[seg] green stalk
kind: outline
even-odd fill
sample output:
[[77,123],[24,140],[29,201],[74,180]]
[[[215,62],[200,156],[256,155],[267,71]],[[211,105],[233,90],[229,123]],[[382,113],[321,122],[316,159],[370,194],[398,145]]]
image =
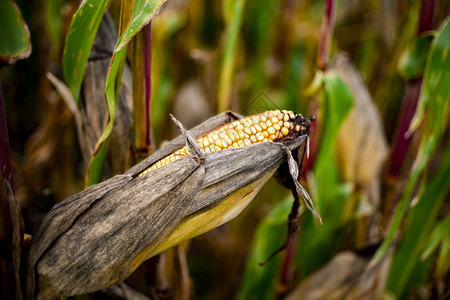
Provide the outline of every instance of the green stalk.
[[227,24],[224,51],[222,58],[218,90],[218,112],[222,112],[230,109],[230,98],[233,74],[235,70],[237,44],[242,23],[244,8],[245,4],[245,0],[236,0],[233,7],[232,16],[229,23]]

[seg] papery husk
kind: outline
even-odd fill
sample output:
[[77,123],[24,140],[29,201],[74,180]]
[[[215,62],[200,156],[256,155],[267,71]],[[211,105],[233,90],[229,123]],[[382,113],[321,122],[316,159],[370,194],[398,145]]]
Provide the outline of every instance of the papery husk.
[[[184,135],[179,137],[124,174],[90,187],[58,204],[51,210],[38,231],[31,247],[28,261],[27,298],[47,299],[84,294],[110,286],[125,279],[145,260],[181,242],[210,230],[232,219],[242,211],[287,157],[286,151],[297,148],[306,140],[306,134],[286,143],[259,143],[246,147],[206,154],[201,152],[195,138],[239,117],[230,112],[213,117],[195,128],[189,133],[178,124]],[[191,154],[137,178],[137,176],[155,162],[185,145],[190,149]]]
[[385,160],[388,154],[388,147],[380,114],[360,76],[350,62],[348,57],[343,54],[339,54],[336,58],[333,68],[343,80],[352,92],[355,101],[355,105],[342,125],[337,142],[337,150],[339,167],[344,180],[354,183],[359,190],[369,199],[372,207],[371,211],[380,204],[380,174]]
[[286,300],[302,299],[317,300],[321,299],[336,300],[340,299],[351,300],[362,300],[381,299],[385,290],[387,275],[389,269],[393,251],[391,249],[386,257],[378,263],[374,263],[370,262],[370,257],[352,252],[348,251],[339,253],[328,263],[320,269],[301,281],[299,285],[292,290],[290,294],[286,297]]
[[[108,114],[107,104],[105,98],[105,90],[106,78],[109,70],[111,58],[113,54],[117,40],[117,34],[114,23],[107,12],[103,17],[93,44],[86,67],[81,93],[79,109],[80,118],[76,118],[80,148],[82,153],[85,164],[88,165],[98,140],[102,134]],[[109,142],[109,148],[115,151],[109,151],[107,158],[106,170],[109,176],[123,173],[123,171],[129,168],[128,162],[130,157],[130,146],[132,142],[133,122],[132,85],[130,64],[125,63],[123,73],[120,90],[117,100],[117,104],[115,108],[115,120],[114,125]]]

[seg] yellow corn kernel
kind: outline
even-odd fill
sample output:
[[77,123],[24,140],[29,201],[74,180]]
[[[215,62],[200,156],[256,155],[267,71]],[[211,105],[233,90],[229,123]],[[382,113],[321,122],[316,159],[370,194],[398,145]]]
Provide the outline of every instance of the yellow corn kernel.
[[267,128],[267,124],[265,122],[261,122],[263,123],[260,123],[260,125],[263,130],[266,130]]
[[[247,146],[253,143],[264,142],[273,142],[282,137],[290,134],[291,130],[300,131],[306,130],[305,126],[294,125],[293,122],[298,116],[291,111],[281,110],[275,110],[252,116],[226,124],[218,128],[206,135],[197,139],[198,144],[203,152],[208,153]],[[156,169],[189,154],[185,146],[175,151],[171,154],[161,159],[142,172],[139,176],[146,174],[151,171]]]
[[269,127],[267,130],[267,131],[270,135],[274,135],[276,131],[275,130],[273,127]]
[[223,148],[227,148],[229,144],[227,142],[225,139],[222,139],[221,142],[222,142],[222,146]]
[[231,145],[233,142],[231,138],[229,137],[231,136],[226,135],[225,134],[223,139],[228,143],[226,144]]
[[222,148],[223,147],[222,142],[222,140],[218,138],[216,139],[215,140],[215,145],[220,148]]
[[260,132],[259,131],[256,135],[256,138],[258,141],[262,141],[264,139],[264,135]]
[[205,148],[209,146],[210,144],[208,138],[204,138],[203,140],[203,144]]
[[227,136],[234,142],[236,140],[234,134],[235,131],[233,130],[228,130],[227,132]]

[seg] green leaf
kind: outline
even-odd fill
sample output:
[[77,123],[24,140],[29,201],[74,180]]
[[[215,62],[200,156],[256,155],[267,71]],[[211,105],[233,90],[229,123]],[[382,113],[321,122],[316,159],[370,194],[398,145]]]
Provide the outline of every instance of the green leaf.
[[128,45],[132,38],[146,25],[157,15],[164,5],[167,0],[148,0],[144,1],[140,1],[142,3],[137,3],[138,1],[135,2],[135,8],[141,7],[140,11],[133,10],[133,19],[127,28],[120,37],[117,43],[115,52],[117,52],[121,50]]
[[404,191],[403,196],[397,207],[384,241],[378,250],[374,259],[379,260],[387,251],[402,221],[416,183],[423,171],[427,165],[430,158],[435,149],[450,116],[449,110],[450,76],[450,57],[448,54],[450,47],[450,25],[449,20],[441,27],[431,45],[424,76],[424,80],[417,110],[410,127],[410,130],[414,130],[421,124],[422,120],[426,119],[424,126],[423,135],[410,177]]
[[275,295],[277,282],[281,259],[280,255],[276,255],[273,259],[264,266],[258,265],[264,261],[275,251],[282,245],[286,238],[286,234],[280,234],[281,231],[286,233],[288,216],[292,206],[293,200],[293,196],[288,196],[274,207],[268,216],[262,220],[258,226],[246,266],[241,287],[236,299],[273,299]]
[[0,3],[0,63],[13,64],[16,60],[28,58],[31,53],[31,42],[28,28],[22,17],[21,13],[14,2],[10,0],[2,0]]
[[127,49],[128,44],[135,35],[146,25],[150,22],[155,15],[159,12],[166,0],[160,0],[150,1],[148,0],[141,3],[135,3],[133,7],[141,7],[141,11],[133,11],[133,18],[131,22],[120,37],[118,41],[112,58],[110,64],[106,81],[105,91],[107,102],[109,118],[107,123],[95,147],[94,153],[90,161],[88,168],[86,181],[88,186],[101,181],[106,150],[115,119],[115,109],[119,92],[120,85],[122,77],[122,72],[126,57]]
[[[450,19],[447,19],[446,23],[440,28],[432,42],[430,52],[427,59],[427,64],[424,76],[424,80],[422,88],[422,92],[416,112],[410,126],[410,130],[413,131],[417,129],[425,118],[425,111],[437,109],[438,111],[434,114],[440,115],[448,109],[448,102],[450,94],[450,89],[448,88],[450,85],[450,57],[449,53],[450,47]],[[428,118],[427,121],[433,122],[439,129],[442,125],[437,122],[442,122],[442,119],[437,120]]]
[[450,236],[450,217],[447,217],[446,219],[436,226],[431,234],[426,247],[421,257],[422,260],[426,259],[431,256],[431,255],[436,249],[439,245],[442,240],[447,236]]
[[[450,172],[450,143],[447,142],[446,153],[441,166],[438,172],[424,188],[420,195],[418,204],[411,209],[410,216],[407,225],[405,235],[397,251],[394,256],[387,284],[388,289],[396,294],[400,298],[409,290],[409,286],[420,283],[419,279],[426,278],[428,262],[420,262],[420,254],[425,246],[433,243],[434,237],[430,234],[436,219],[441,209],[446,196],[450,187],[450,178],[448,175]],[[421,272],[415,271],[420,269]],[[376,255],[380,255],[378,251]]]
[[[311,190],[313,200],[317,203],[320,202],[325,203],[324,207],[320,213],[325,223],[321,226],[311,214],[304,214],[301,221],[298,249],[295,262],[302,278],[318,269],[331,259],[342,244],[342,240],[344,236],[342,227],[346,209],[351,197],[351,190],[349,185],[339,183],[339,175],[335,162],[330,162],[326,169],[321,169],[321,176],[313,175],[313,184],[309,185],[315,189],[314,194]],[[324,172],[329,170],[329,173]]]
[[437,262],[437,276],[444,279],[450,268],[450,239],[449,234],[448,234],[443,237],[442,243]]
[[333,71],[329,71],[324,74],[323,79],[326,101],[324,116],[325,119],[321,121],[324,126],[320,153],[318,157],[318,161],[322,160],[325,163],[329,163],[321,157],[329,157],[333,156],[334,146],[340,128],[354,104],[353,95],[339,75]]
[[430,47],[433,38],[433,34],[427,33],[426,35],[422,35],[415,41],[413,45],[408,48],[402,55],[399,60],[398,67],[399,72],[405,80],[409,80],[419,78],[422,76],[425,69],[426,64],[426,60]]
[[75,100],[78,102],[81,84],[84,76],[86,66],[93,42],[107,6],[109,2],[108,0],[84,0],[74,15],[66,38],[65,46],[63,56],[63,70],[66,83],[70,89]]
[[450,216],[448,216],[435,227],[429,238],[427,245],[420,259],[423,260],[430,258],[440,244],[441,245],[440,250],[438,254],[438,258],[436,262],[437,266],[436,270],[436,274],[438,278],[443,278],[450,268]]
[[[313,175],[321,181],[317,183],[320,191],[321,182],[325,185],[329,184],[325,178],[327,178],[332,175],[329,170],[330,164],[335,161],[334,145],[341,126],[354,104],[354,101],[351,92],[338,74],[331,70],[323,74],[322,80],[324,85],[325,97],[325,102],[323,106],[322,120],[319,120],[323,126],[323,131],[320,149],[317,157],[315,170],[314,171],[315,175]],[[325,204],[320,197],[316,201],[318,205],[319,214]],[[331,178],[328,179],[335,183],[335,180]],[[334,193],[330,187],[329,192]]]
[[103,165],[106,157],[107,147],[109,142],[109,138],[108,138],[104,140],[99,148],[91,158],[87,171],[88,176],[86,179],[86,186],[90,186],[97,183],[101,181],[103,172]]

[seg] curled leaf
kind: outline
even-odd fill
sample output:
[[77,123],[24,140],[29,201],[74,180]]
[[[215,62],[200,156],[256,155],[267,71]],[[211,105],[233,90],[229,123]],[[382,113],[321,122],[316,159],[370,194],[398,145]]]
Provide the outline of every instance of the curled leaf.
[[283,149],[286,153],[288,157],[287,159],[289,167],[289,171],[291,175],[296,188],[297,193],[299,194],[302,199],[303,199],[306,206],[320,222],[322,224],[323,224],[322,219],[319,214],[316,210],[314,206],[314,204],[310,196],[300,183],[299,184],[298,177],[299,171],[298,166],[296,162],[293,158],[292,154],[289,148],[283,148]]

